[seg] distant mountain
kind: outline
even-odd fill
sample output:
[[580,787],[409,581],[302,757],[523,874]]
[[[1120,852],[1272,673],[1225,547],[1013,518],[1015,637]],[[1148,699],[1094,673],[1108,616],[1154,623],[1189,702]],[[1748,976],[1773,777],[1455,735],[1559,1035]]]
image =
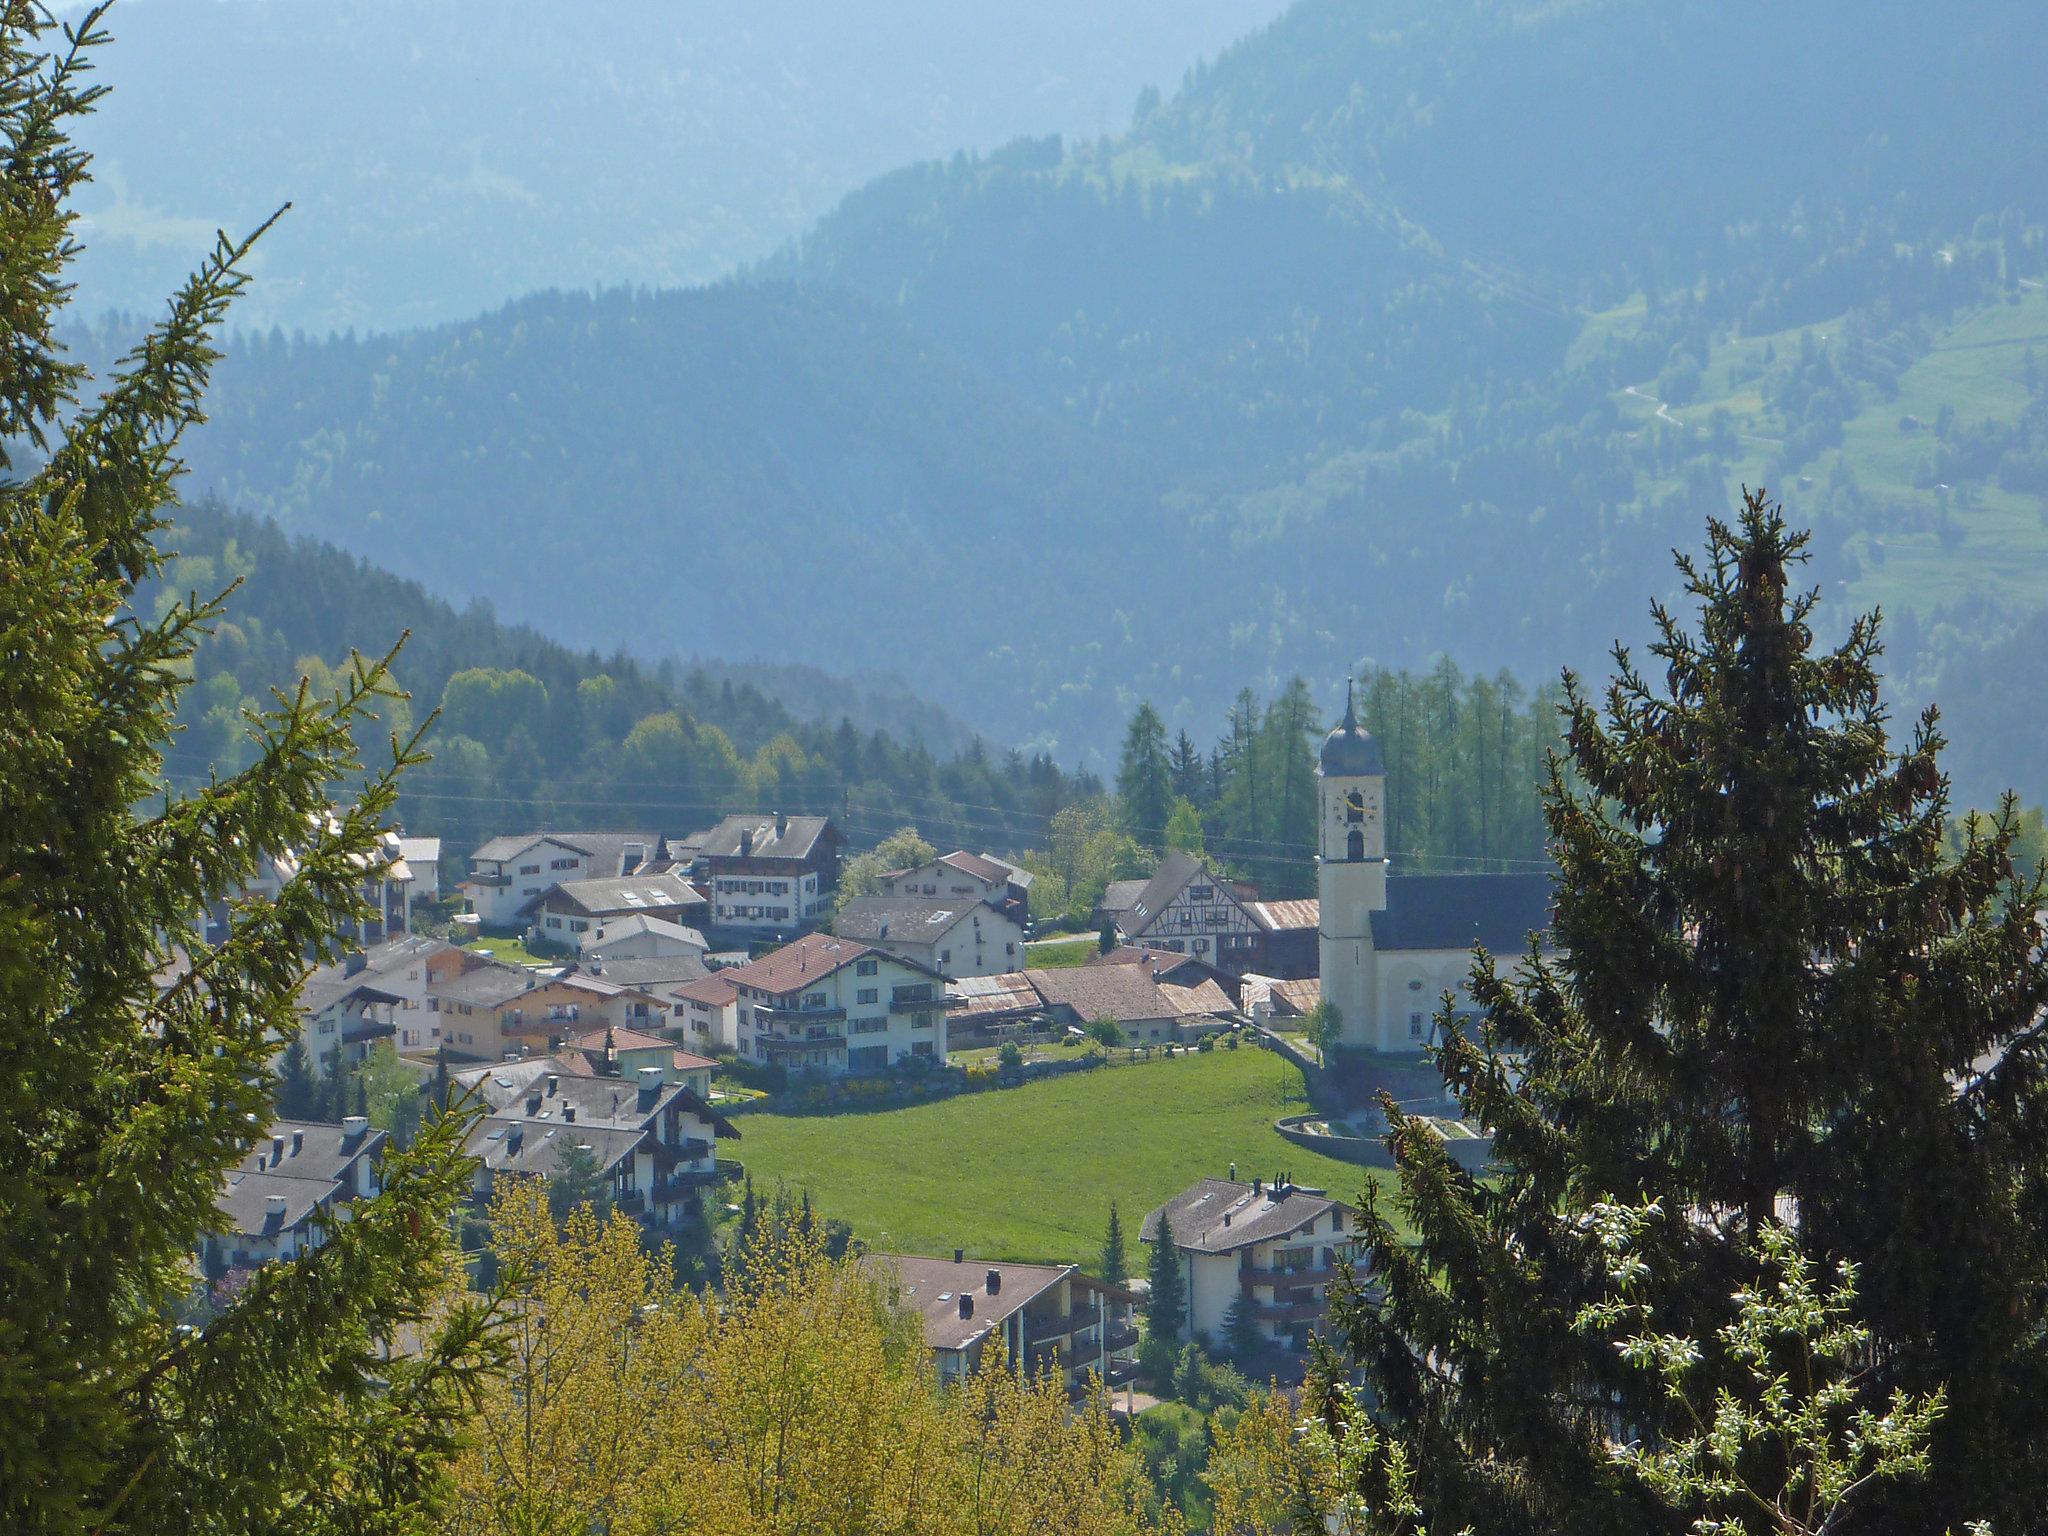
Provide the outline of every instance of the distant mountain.
[[860,182],[911,159],[991,146],[1027,130],[1098,134],[1123,127],[1141,87],[1174,84],[1188,66],[1280,9],[1281,0],[1038,0],[1037,4],[878,0],[856,6],[813,0],[608,0],[579,6],[531,0],[126,0],[112,12],[121,83],[86,129],[98,183],[79,199],[91,219],[81,298],[88,309],[152,309],[206,246],[215,227],[248,228],[287,199],[297,206],[257,258],[264,280],[237,315],[240,325],[389,329],[455,318],[538,288],[706,282],[773,250]]
[[[1360,659],[1411,665],[1444,651],[1468,668],[1598,666],[1610,638],[1640,638],[1648,599],[1672,592],[1670,558],[1747,483],[1771,485],[1811,525],[1828,622],[1877,601],[1899,617],[1897,668],[1920,691],[1945,655],[2011,631],[2048,586],[2048,422],[2035,347],[2048,347],[2048,98],[2030,84],[2032,9],[2012,0],[1949,9],[1827,0],[1791,9],[1757,0],[1303,0],[1104,142],[1036,138],[879,177],[743,281],[682,295],[530,299],[457,327],[319,346],[250,339],[223,369],[216,422],[192,443],[199,482],[521,616],[557,615],[583,643],[729,655],[736,596],[773,588],[794,613],[759,654],[798,663],[883,668],[994,731],[1104,760],[1138,696],[1206,733],[1236,689],[1306,673],[1325,691]],[[564,602],[572,578],[608,599]]]

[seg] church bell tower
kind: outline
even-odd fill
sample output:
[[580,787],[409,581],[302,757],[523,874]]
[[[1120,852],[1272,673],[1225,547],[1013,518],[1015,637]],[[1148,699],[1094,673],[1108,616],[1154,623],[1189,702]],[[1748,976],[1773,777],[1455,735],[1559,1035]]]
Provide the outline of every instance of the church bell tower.
[[1370,915],[1387,907],[1387,863],[1384,820],[1385,768],[1376,740],[1358,724],[1353,686],[1348,679],[1344,721],[1324,740],[1319,763],[1319,973],[1322,996],[1339,1011],[1344,1044],[1370,1047],[1381,1039]]

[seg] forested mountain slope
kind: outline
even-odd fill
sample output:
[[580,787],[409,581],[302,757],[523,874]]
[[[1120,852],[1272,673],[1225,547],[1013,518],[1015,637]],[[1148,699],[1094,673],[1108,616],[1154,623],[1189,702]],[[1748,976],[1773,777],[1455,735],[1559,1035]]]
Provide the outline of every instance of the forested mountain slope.
[[[1895,616],[1894,672],[1924,697],[1946,660],[2009,633],[2048,592],[2048,428],[2034,346],[2048,343],[2042,143],[2048,100],[2027,82],[2031,12],[2010,0],[1954,8],[1688,0],[1537,4],[1302,1],[1107,142],[1038,139],[883,176],[746,281],[681,296],[530,299],[457,328],[318,346],[243,343],[222,371],[216,423],[193,441],[199,480],[463,595],[482,592],[582,643],[732,654],[713,605],[675,593],[800,592],[801,622],[758,637],[757,655],[901,671],[916,688],[1010,738],[1105,755],[1135,700],[1150,696],[1173,723],[1213,721],[1239,686],[1313,675],[1328,709],[1339,674],[1361,660],[1416,666],[1435,653],[1534,679],[1641,632],[1644,601],[1743,482],[1768,484],[1817,535],[1811,576],[1829,594],[1828,622],[1878,600]],[[609,600],[562,605],[553,592],[580,579]]]
[[[166,546],[180,552],[158,584],[137,596],[145,609],[180,591],[211,593],[239,579],[228,618],[201,644],[179,717],[183,732],[167,753],[168,770],[185,786],[245,763],[243,709],[270,707],[272,691],[305,676],[324,689],[351,652],[405,643],[394,672],[411,699],[389,707],[387,725],[404,733],[436,707],[443,712],[428,742],[436,760],[406,775],[400,808],[410,831],[445,836],[457,858],[494,833],[545,825],[636,825],[681,834],[735,808],[831,813],[864,846],[911,822],[950,845],[1016,849],[1043,843],[1052,815],[1101,786],[1042,759],[989,750],[952,719],[885,683],[809,677],[806,686],[837,689],[841,708],[799,714],[752,680],[746,667],[645,664],[629,656],[575,650],[524,626],[501,624],[484,604],[459,611],[419,586],[314,540],[289,538],[272,523],[201,502],[180,510]],[[909,735],[891,734],[858,709],[865,701]]]
[[613,0],[571,5],[535,0],[123,0],[108,21],[121,43],[122,85],[84,127],[98,182],[80,200],[92,220],[80,276],[90,310],[155,305],[219,224],[246,228],[288,199],[297,211],[256,261],[263,280],[237,311],[240,324],[387,329],[448,319],[541,287],[705,282],[774,249],[861,181],[911,159],[993,146],[1024,131],[1104,132],[1122,125],[1141,86],[1175,83],[1189,64],[1279,10],[1282,0],[1123,0],[1111,7],[1066,0],[960,5],[938,0],[872,0],[857,7],[817,0]]

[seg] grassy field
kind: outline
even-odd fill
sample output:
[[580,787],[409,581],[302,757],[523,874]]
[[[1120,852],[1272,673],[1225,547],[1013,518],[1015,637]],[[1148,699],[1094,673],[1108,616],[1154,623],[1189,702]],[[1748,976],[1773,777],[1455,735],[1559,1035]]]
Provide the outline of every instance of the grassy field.
[[550,957],[539,955],[527,949],[522,940],[515,937],[502,937],[480,936],[467,947],[490,954],[496,958],[509,964],[526,965],[559,964],[562,957]]
[[1029,942],[1025,947],[1025,965],[1034,968],[1064,968],[1085,965],[1100,950],[1097,936],[1088,935],[1079,937]]
[[1249,1047],[1117,1067],[895,1111],[822,1117],[748,1115],[737,1121],[744,1139],[730,1151],[745,1161],[758,1190],[782,1180],[806,1189],[825,1214],[850,1221],[859,1237],[878,1248],[940,1255],[959,1247],[985,1258],[1096,1263],[1112,1200],[1118,1204],[1135,1267],[1143,1265],[1136,1232],[1146,1212],[1201,1177],[1224,1177],[1234,1160],[1243,1179],[1287,1169],[1298,1182],[1353,1198],[1367,1179],[1387,1176],[1308,1153],[1277,1135],[1274,1118],[1307,1109],[1300,1071],[1268,1051]]

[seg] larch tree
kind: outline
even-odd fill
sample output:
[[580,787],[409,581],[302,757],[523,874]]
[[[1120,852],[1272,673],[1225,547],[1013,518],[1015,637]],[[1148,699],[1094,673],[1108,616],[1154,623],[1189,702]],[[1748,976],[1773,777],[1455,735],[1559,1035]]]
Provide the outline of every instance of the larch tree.
[[[132,611],[137,586],[163,567],[180,431],[199,420],[215,333],[238,290],[249,243],[224,239],[89,403],[83,375],[53,340],[75,246],[71,201],[89,166],[69,134],[102,93],[89,72],[104,37],[101,6],[60,27],[32,0],[0,0],[0,657],[0,1146],[0,1524],[13,1533],[411,1530],[426,1520],[491,1342],[487,1307],[448,1299],[451,1213],[468,1180],[456,1118],[385,1161],[383,1194],[357,1204],[310,1257],[265,1266],[203,1327],[180,1326],[226,1176],[273,1114],[275,1041],[295,1034],[298,983],[365,909],[358,893],[416,743],[395,741],[385,766],[365,771],[351,731],[393,694],[385,662],[353,661],[331,698],[300,688],[248,723],[248,767],[181,797],[162,792],[162,757],[195,643],[224,610],[220,598],[174,600],[151,618]],[[201,915],[287,850],[297,869],[272,899],[236,904],[221,938],[207,940]]]
[[[1944,856],[1947,794],[1932,711],[1895,742],[1879,691],[1877,621],[1858,617],[1832,650],[1815,646],[1812,597],[1792,585],[1805,542],[1758,493],[1733,527],[1710,524],[1705,561],[1679,561],[1698,627],[1655,607],[1654,674],[1622,652],[1600,708],[1567,676],[1565,751],[1552,759],[1545,808],[1559,868],[1552,935],[1559,959],[1529,955],[1512,975],[1475,954],[1476,1037],[1445,1008],[1441,1065],[1465,1112],[1495,1129],[1493,1177],[1477,1181],[1457,1168],[1429,1128],[1389,1107],[1408,1240],[1376,1206],[1364,1223],[1376,1273],[1335,1308],[1340,1344],[1316,1371],[1325,1409],[1341,1400],[1345,1368],[1363,1365],[1386,1433],[1435,1529],[1500,1534],[1677,1532],[1719,1511],[1655,1497],[1612,1448],[1681,1444],[1694,1429],[1657,1378],[1573,1323],[1610,1290],[1596,1212],[1609,1205],[1650,1211],[1631,1240],[1644,1277],[1634,1303],[1702,1351],[1689,1391],[1744,1390],[1750,1378],[1724,1343],[1773,1222],[1787,1222],[1816,1267],[1856,1266],[1856,1324],[1869,1332],[1852,1406],[1946,1394],[1926,1450],[1927,1475],[1870,1489],[1842,1530],[1943,1530],[1983,1516],[2002,1529],[2033,1529],[2048,1468],[2038,1404],[2048,1400],[2048,1208],[2039,881],[2014,874],[2010,807]],[[1763,1517],[1739,1512],[1731,1529],[1764,1530]]]

